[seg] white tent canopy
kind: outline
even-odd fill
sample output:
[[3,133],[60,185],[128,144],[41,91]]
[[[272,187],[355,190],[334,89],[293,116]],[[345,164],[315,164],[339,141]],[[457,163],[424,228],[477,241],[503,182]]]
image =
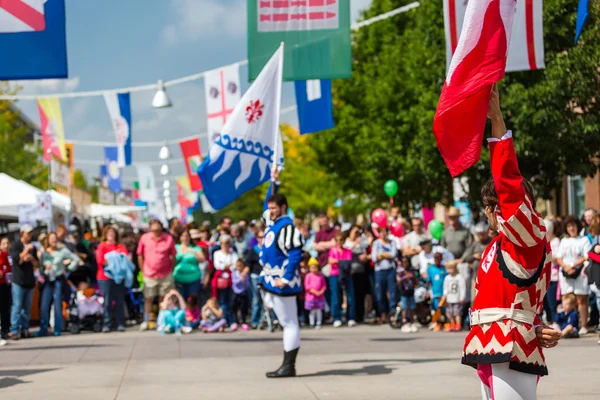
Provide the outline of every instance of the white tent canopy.
[[91,204],[90,211],[90,217],[103,217],[101,216],[109,217],[115,217],[127,213],[139,211],[143,211],[147,208],[143,207],[137,206],[107,205],[99,204],[93,203],[95,204]]
[[[31,205],[36,203],[37,195],[41,194],[45,192],[25,182],[14,178],[4,173],[0,173],[0,187],[2,190],[2,196],[0,196],[0,217],[18,218],[19,212],[19,206],[24,205]],[[70,211],[71,203],[69,197],[51,190],[52,206],[66,212]]]

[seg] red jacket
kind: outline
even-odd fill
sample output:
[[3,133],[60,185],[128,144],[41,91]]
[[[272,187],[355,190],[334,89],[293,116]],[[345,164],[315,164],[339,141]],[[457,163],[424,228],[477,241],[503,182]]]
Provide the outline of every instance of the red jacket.
[[9,260],[8,256],[8,252],[0,251],[0,285],[5,284],[7,283],[6,278],[6,274],[12,272],[12,267]]
[[[543,353],[535,333],[535,325],[540,324],[539,315],[542,311],[544,297],[550,281],[552,255],[542,218],[533,208],[532,200],[527,196],[523,187],[512,138],[490,143],[491,166],[498,202],[495,213],[498,221],[499,235],[487,246],[482,258],[475,285],[476,296],[472,308],[472,327],[465,341],[462,363],[475,367],[479,364],[509,362],[509,368],[517,371],[539,375],[547,375],[547,369]],[[502,318],[490,321],[490,314],[498,313],[498,309],[516,310],[520,317]],[[487,318],[476,319],[487,313]]]

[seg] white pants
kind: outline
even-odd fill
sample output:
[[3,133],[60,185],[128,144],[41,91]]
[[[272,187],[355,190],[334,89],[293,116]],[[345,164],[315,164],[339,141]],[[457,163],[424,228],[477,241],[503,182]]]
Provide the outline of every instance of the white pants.
[[294,350],[300,347],[300,329],[298,319],[296,296],[279,296],[266,291],[263,299],[268,308],[272,308],[276,315],[279,322],[283,328],[283,343],[284,351],[289,351]]
[[481,392],[483,400],[536,400],[536,395],[537,383],[539,376],[520,372],[509,369],[509,363],[499,363],[501,364],[480,365],[478,369],[478,374],[481,381]]
[[314,327],[316,322],[317,327],[322,325],[322,319],[323,311],[319,309],[315,309],[310,311],[309,318],[309,323],[311,327]]

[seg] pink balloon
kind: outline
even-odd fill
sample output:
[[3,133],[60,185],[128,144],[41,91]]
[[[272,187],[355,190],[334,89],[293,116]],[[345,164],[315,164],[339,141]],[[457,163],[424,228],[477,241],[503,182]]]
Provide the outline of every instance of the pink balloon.
[[373,222],[377,224],[380,228],[386,228],[387,226],[387,216],[386,212],[382,209],[378,208],[372,212],[371,218]]
[[403,236],[404,234],[404,228],[401,222],[396,220],[395,220],[391,223],[390,227],[390,231],[392,235],[399,238]]

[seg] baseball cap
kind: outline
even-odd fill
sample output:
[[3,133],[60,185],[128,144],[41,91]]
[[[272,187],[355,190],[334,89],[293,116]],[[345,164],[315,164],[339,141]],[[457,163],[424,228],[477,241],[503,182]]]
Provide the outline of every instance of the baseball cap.
[[27,224],[23,224],[25,225],[21,225],[20,230],[21,233],[29,233],[33,231],[34,229],[31,225]]
[[486,232],[489,228],[488,228],[487,224],[483,223],[484,222],[480,222],[475,225],[475,232],[478,233],[482,233]]

